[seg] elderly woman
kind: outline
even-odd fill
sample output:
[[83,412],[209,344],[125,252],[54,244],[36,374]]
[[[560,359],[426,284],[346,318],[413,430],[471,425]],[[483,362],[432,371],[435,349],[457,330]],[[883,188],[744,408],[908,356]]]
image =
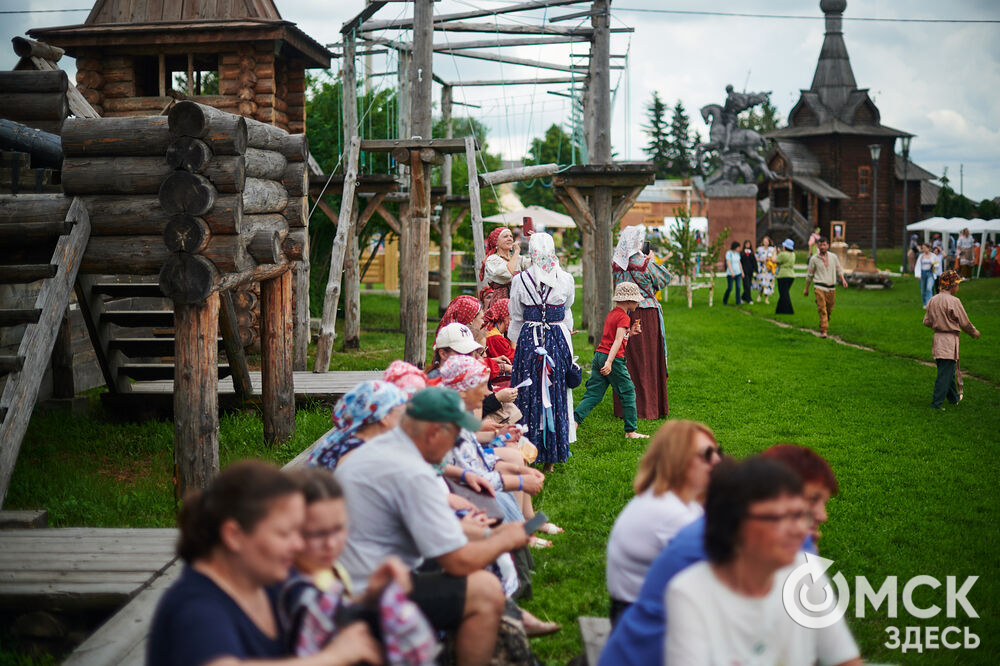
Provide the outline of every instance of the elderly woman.
[[[668,624],[665,642],[665,661],[669,664],[836,664],[858,666],[862,663],[856,645],[843,619],[826,629],[808,629],[795,622],[783,606],[782,588],[795,566],[805,560],[799,554],[813,518],[803,494],[802,479],[788,467],[771,459],[751,458],[741,462],[725,461],[712,472],[705,509],[705,546],[709,560],[690,566],[671,580],[666,596]],[[825,589],[823,584],[814,585],[817,590]]]
[[[459,323],[468,327],[479,345],[485,346],[486,332],[483,328],[484,318],[488,309],[481,304],[475,297],[468,295],[460,295],[451,301],[440,321],[436,334],[436,338],[447,325]],[[490,369],[493,376],[511,373],[511,357],[501,355],[496,357],[489,355],[486,362]],[[434,368],[428,368],[429,372]]]
[[547,472],[554,463],[567,461],[569,454],[569,444],[576,440],[571,393],[567,387],[567,375],[573,364],[573,346],[571,336],[573,322],[571,309],[575,295],[574,277],[559,267],[551,235],[544,233],[534,233],[529,241],[530,267],[520,273],[512,280],[509,305],[510,322],[509,337],[517,341],[511,383],[514,387],[529,379],[532,384],[518,391],[517,406],[521,410],[528,437],[539,450],[538,461],[545,464]]
[[334,407],[331,417],[335,427],[328,432],[319,446],[310,455],[307,465],[335,470],[341,459],[369,440],[396,427],[401,417],[408,399],[407,394],[389,382],[374,380],[362,382],[343,396]]
[[762,296],[765,304],[769,304],[769,298],[774,290],[774,285],[776,265],[775,261],[776,251],[769,237],[765,235],[756,250],[757,269],[754,275],[752,289],[758,292],[756,302],[760,304]]
[[[622,228],[613,258],[613,277],[615,286],[623,282],[633,282],[639,287],[642,297],[635,312],[643,330],[647,334],[630,338],[625,350],[626,366],[635,386],[635,393],[638,418],[652,420],[661,418],[669,413],[668,395],[666,382],[669,375],[667,360],[668,356],[663,315],[656,293],[668,285],[671,277],[665,266],[658,264],[652,252],[644,255],[641,251],[646,232],[646,226],[639,224]],[[615,415],[621,419],[623,413],[620,401],[615,397]],[[668,252],[666,260],[673,254]]]
[[[247,461],[235,464],[221,472],[206,490],[186,496],[179,518],[180,534],[177,552],[186,565],[179,577],[163,595],[155,611],[147,647],[146,663],[152,666],[221,666],[280,659],[291,654],[278,627],[274,586],[287,578],[293,559],[304,547],[301,531],[306,510],[303,496],[294,483],[277,469],[264,463]],[[363,662],[382,664],[382,652],[364,623],[356,623],[346,627],[314,656],[298,660],[288,659],[288,664],[328,665]]]
[[485,245],[485,258],[480,268],[479,275],[480,279],[486,283],[486,287],[481,295],[485,307],[489,307],[493,300],[500,298],[508,298],[513,277],[527,266],[527,258],[520,256],[520,245],[516,243],[511,230],[505,227],[500,227],[493,230],[487,238]]
[[634,483],[635,496],[618,517],[612,529],[607,548],[607,584],[611,601],[611,623],[616,624],[618,617],[636,600],[650,564],[682,528],[703,514],[702,507],[711,469],[720,459],[720,449],[712,432],[707,426],[692,421],[677,420],[664,423],[653,437],[641,461]]

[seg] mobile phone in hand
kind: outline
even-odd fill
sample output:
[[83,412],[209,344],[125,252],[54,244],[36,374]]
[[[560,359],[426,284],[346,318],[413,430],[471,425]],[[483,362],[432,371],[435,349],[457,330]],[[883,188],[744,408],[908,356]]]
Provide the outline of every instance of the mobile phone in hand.
[[524,524],[524,529],[527,534],[531,535],[539,529],[544,523],[548,522],[548,518],[543,512],[538,511],[533,518]]

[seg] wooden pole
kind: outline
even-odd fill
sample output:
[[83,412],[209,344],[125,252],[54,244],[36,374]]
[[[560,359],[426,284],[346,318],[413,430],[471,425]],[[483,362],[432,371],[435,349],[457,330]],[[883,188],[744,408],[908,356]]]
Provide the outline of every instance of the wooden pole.
[[[344,349],[357,349],[360,344],[360,270],[358,252],[358,231],[357,227],[358,209],[356,205],[352,207],[350,216],[340,218],[346,228],[347,236],[344,263]],[[352,29],[343,35],[343,53],[342,68],[344,144],[350,145],[351,140],[360,135],[357,117],[355,57],[356,46],[354,33]]]
[[[429,168],[420,158],[419,151],[411,151],[410,172],[410,226],[411,232],[409,265],[404,267],[411,275],[400,287],[408,292],[405,332],[404,360],[419,366],[425,362],[427,343],[427,317],[428,255],[431,206]],[[414,10],[412,62],[409,69],[410,122],[412,135],[428,140],[432,137],[432,106],[433,0],[414,0]]]
[[341,291],[342,274],[351,217],[353,208],[356,204],[356,186],[357,182],[360,150],[360,137],[354,137],[350,144],[345,176],[339,220],[343,222],[338,224],[331,254],[329,275],[325,293],[323,312],[314,368],[314,372],[328,372],[335,334],[336,313]]
[[504,183],[513,182],[545,177],[554,175],[559,169],[558,165],[554,164],[546,164],[542,165],[535,165],[480,174],[479,178],[482,185],[496,185]]
[[174,434],[175,498],[182,499],[191,489],[205,489],[219,469],[218,440],[218,331],[219,295],[212,292],[203,303],[188,305],[174,302],[175,353],[174,396]]
[[[410,138],[410,120],[409,71],[412,61],[411,50],[399,49],[398,53],[397,74],[397,138],[406,139]],[[411,248],[410,240],[409,209],[409,202],[400,205],[399,212],[399,266],[401,271],[406,270],[406,266],[410,265],[409,252]],[[404,329],[409,307],[407,291],[400,289],[400,328]],[[407,163],[398,159],[398,176],[401,182],[406,176]]]
[[219,322],[228,364],[232,373],[232,381],[236,395],[242,401],[249,399],[253,395],[249,369],[243,347],[240,343],[239,330],[236,312],[231,292],[222,290],[219,294],[220,300],[220,315]]
[[477,175],[475,138],[469,135],[466,139],[466,157],[469,177],[468,182],[474,246],[474,269],[477,286],[477,293],[482,290],[485,285],[479,276],[479,268],[485,257],[485,251],[482,214],[480,195],[479,182]]
[[[452,237],[452,209],[445,204],[442,208],[439,225],[440,237],[438,306],[439,314],[443,314],[451,300],[452,286],[452,278],[451,274],[453,242]],[[445,126],[445,137],[449,139],[453,138],[452,113],[453,87],[445,84],[442,88],[441,97],[442,119]],[[444,185],[446,197],[453,195],[452,168],[453,158],[451,153],[445,153],[442,169],[442,181]]]
[[[592,164],[607,165],[611,163],[610,118],[610,32],[610,0],[593,0],[592,26],[594,30],[591,51],[592,63],[590,85],[592,96],[592,114],[594,121],[594,141],[589,151]],[[593,240],[594,304],[589,329],[592,339],[599,339],[605,315],[611,310],[612,282],[611,265],[613,250],[612,194],[609,187],[599,185],[594,191],[591,203],[595,224],[595,231]]]
[[295,419],[292,340],[292,271],[285,271],[280,276],[261,282],[261,363],[262,373],[261,398],[262,402],[264,435],[266,441],[273,445],[283,444],[295,434]]

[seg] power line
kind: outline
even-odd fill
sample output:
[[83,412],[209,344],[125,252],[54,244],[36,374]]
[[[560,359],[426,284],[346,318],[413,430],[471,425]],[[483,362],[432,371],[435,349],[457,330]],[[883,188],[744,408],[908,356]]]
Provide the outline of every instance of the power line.
[[[699,16],[713,16],[772,19],[807,20],[824,20],[824,16],[805,15],[762,14],[756,13],[694,10],[647,9],[643,8],[613,7],[612,12],[631,12]],[[924,23],[952,23],[985,24],[1000,23],[1000,19],[963,19],[941,18],[900,18],[878,17],[855,17],[843,16],[842,19],[846,21],[875,22]]]
[[0,10],[0,14],[25,14],[48,13],[73,12],[87,12],[91,11],[91,8],[78,8],[76,9],[52,9],[30,10]]

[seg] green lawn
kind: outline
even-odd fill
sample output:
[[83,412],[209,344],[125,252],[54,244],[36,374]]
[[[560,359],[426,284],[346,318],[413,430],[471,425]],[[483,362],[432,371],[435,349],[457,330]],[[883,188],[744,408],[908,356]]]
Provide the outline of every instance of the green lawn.
[[[984,338],[962,341],[964,369],[989,381],[966,380],[964,403],[941,413],[928,407],[935,370],[913,361],[929,357],[930,332],[920,325],[922,315],[915,281],[903,278],[892,291],[840,291],[830,332],[877,351],[863,351],[770,323],[774,306],[723,307],[718,289],[715,307],[707,308],[707,289],[695,292],[695,309],[687,310],[681,289],[672,289],[665,310],[669,343],[671,417],[707,422],[727,452],[742,457],[780,441],[812,446],[832,463],[843,490],[832,502],[820,549],[849,580],[863,574],[876,586],[889,574],[903,582],[916,575],[981,577],[967,597],[981,618],[915,620],[887,618],[885,609],[851,623],[866,659],[877,662],[991,664],[1000,648],[999,585],[992,576],[1000,563],[997,444],[1000,439],[1000,279],[965,283],[959,294]],[[46,507],[54,525],[171,525],[171,424],[108,425],[97,405],[88,418],[35,414],[5,503],[8,508]],[[607,613],[603,555],[612,522],[631,496],[631,479],[645,444],[623,438],[608,397],[586,420],[570,461],[551,475],[536,505],[567,530],[549,551],[536,551],[535,598],[525,606],[541,617],[563,623],[562,633],[533,642],[547,663],[562,664],[582,651],[575,618]],[[220,438],[224,463],[248,455],[286,462],[328,427],[328,411],[317,408],[298,412],[296,440],[275,451],[263,446],[260,419],[252,413],[223,418]],[[969,626],[983,641],[976,651],[931,650],[920,655],[884,649],[886,626],[950,626]],[[381,331],[362,334],[362,351],[334,354],[333,369],[379,369],[402,353],[401,334]],[[399,320],[393,298],[364,294],[363,329],[392,329]],[[795,326],[816,328],[815,307],[801,295],[802,280],[796,281],[795,315],[784,319]],[[943,587],[934,593],[923,587],[916,596],[919,606],[944,605]],[[575,338],[581,361],[589,365],[592,350],[579,333]],[[653,432],[658,424],[640,421],[640,431]]]

